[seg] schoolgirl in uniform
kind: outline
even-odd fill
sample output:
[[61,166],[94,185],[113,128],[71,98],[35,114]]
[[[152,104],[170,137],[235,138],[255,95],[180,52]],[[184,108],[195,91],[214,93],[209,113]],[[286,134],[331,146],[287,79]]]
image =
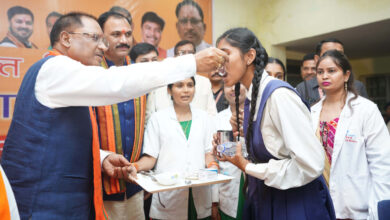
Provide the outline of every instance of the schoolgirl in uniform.
[[[335,219],[333,207],[326,185],[321,175],[324,167],[324,151],[314,133],[311,123],[310,113],[307,107],[293,88],[288,84],[269,76],[264,70],[268,59],[268,55],[255,35],[249,30],[245,28],[235,28],[225,32],[217,41],[217,47],[227,53],[229,58],[228,62],[225,66],[226,74],[224,81],[226,86],[231,86],[240,81],[248,90],[244,116],[244,129],[246,136],[246,144],[249,155],[249,160],[245,159],[241,153],[240,145],[238,145],[236,154],[233,158],[224,156],[219,160],[228,160],[247,174],[248,185],[244,211],[244,219],[268,220],[273,219],[309,219]],[[237,130],[237,125],[233,123],[233,130]],[[231,121],[236,121],[233,116]]]

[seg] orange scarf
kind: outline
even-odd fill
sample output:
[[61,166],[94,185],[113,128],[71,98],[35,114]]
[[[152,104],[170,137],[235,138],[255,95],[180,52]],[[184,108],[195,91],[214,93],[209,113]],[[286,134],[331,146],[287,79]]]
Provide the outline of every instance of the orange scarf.
[[[13,44],[14,44],[19,48],[29,48],[27,47],[26,47],[24,43],[21,42],[14,36],[9,32],[8,31],[7,35],[6,35],[9,40],[13,42]],[[30,42],[31,44],[31,48],[38,49],[38,48],[34,43]]]
[[[92,144],[93,166],[93,180],[94,188],[93,197],[95,212],[95,220],[102,220],[109,219],[104,208],[103,201],[103,195],[101,178],[101,174],[100,151],[100,146],[99,142],[97,122],[96,120],[95,113],[91,107],[89,107],[90,116],[92,127],[92,138],[93,136]],[[52,56],[63,55],[58,51],[54,49],[49,51],[46,56]]]
[[11,218],[10,215],[10,210],[8,201],[7,194],[4,181],[2,175],[1,171],[0,174],[0,214],[1,218],[5,220],[9,220]]
[[[123,154],[120,121],[121,116],[118,111],[118,104],[106,106],[100,106],[95,108],[97,112],[101,145],[102,150]],[[130,162],[134,162],[138,160],[142,150],[143,135],[144,131],[146,102],[146,95],[133,99],[134,105],[134,140]],[[124,180],[113,178],[103,173],[103,186],[107,195],[122,193],[126,191],[126,185]],[[107,62],[104,58],[101,64],[104,68],[108,68]],[[124,65],[130,65],[130,58],[126,55],[126,61]]]

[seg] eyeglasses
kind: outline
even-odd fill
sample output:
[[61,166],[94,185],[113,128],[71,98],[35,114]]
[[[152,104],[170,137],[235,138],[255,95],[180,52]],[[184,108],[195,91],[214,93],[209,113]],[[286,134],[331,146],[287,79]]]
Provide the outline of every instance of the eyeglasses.
[[179,23],[182,25],[184,25],[188,23],[189,21],[191,25],[196,25],[200,23],[201,22],[203,21],[200,19],[193,18],[187,19],[189,18],[182,18],[184,19],[179,19]]
[[109,46],[109,42],[101,35],[94,33],[78,32],[67,32],[70,34],[78,34],[88,38],[97,43],[97,44],[102,43],[108,48]]
[[190,54],[195,54],[195,51],[191,50],[179,50],[178,52],[178,56],[180,56]]

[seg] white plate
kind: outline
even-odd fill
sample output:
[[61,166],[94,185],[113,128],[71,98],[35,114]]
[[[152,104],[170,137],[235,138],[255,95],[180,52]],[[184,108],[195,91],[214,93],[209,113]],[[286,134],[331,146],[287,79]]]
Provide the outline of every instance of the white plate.
[[167,186],[176,184],[178,181],[178,174],[176,173],[170,172],[166,172],[164,173],[158,174],[154,176],[159,184]]

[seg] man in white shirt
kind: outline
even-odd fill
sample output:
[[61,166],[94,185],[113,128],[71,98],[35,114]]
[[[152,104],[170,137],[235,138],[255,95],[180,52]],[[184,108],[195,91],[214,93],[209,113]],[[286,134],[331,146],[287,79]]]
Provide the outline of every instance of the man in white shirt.
[[[204,16],[203,11],[199,5],[199,4],[191,0],[184,0],[178,4],[176,8],[176,17],[178,18],[178,22],[176,24],[176,28],[181,40],[187,40],[192,42],[196,47],[196,51],[200,51],[209,47],[211,47],[211,45],[207,43],[203,40],[206,28],[206,24],[204,22]],[[174,48],[172,48],[167,51],[167,57],[174,57]]]
[[[151,90],[195,75],[196,71],[207,72],[217,69],[227,60],[226,54],[218,49],[211,48],[201,53],[153,63],[116,67],[105,69],[99,66],[108,45],[96,20],[93,16],[83,13],[70,13],[61,17],[55,24],[51,32],[50,38],[53,49],[50,56],[39,61],[30,67],[24,78],[19,91],[11,124],[4,146],[1,164],[12,186],[22,219],[67,219],[74,218],[87,219],[91,218],[104,219],[104,210],[102,206],[99,154],[95,147],[98,141],[97,136],[96,123],[90,115],[93,111],[86,106],[110,105],[143,95]],[[101,153],[100,159],[103,172],[114,178],[128,178],[127,173],[134,169],[121,155]]]

